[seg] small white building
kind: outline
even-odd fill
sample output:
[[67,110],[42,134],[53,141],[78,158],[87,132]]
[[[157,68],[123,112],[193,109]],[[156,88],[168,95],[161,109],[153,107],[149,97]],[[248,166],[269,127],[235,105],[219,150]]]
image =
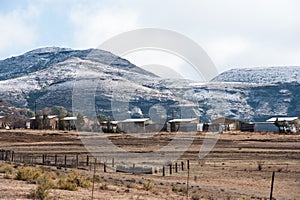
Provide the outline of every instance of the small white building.
[[200,120],[196,118],[187,118],[183,119],[173,119],[168,121],[168,122],[170,125],[169,131],[170,130],[172,132],[188,132],[197,131],[197,126],[200,122]]
[[126,133],[145,133],[146,131],[146,126],[152,123],[151,119],[149,118],[129,118],[131,119],[126,119],[122,121],[119,122],[119,125],[122,131],[124,131]]

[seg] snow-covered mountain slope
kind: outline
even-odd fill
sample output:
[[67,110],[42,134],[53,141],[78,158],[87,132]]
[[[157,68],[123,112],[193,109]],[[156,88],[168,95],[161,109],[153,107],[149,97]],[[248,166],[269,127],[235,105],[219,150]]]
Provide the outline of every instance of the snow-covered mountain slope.
[[78,50],[74,50],[66,48],[52,47],[47,47],[45,48],[41,48],[30,51],[22,55],[15,57],[13,57],[0,61],[0,80],[4,80],[18,77],[42,70],[69,59],[72,58],[79,58],[85,60],[90,60],[99,63],[113,66],[117,68],[124,69],[129,69],[143,74],[154,75],[142,69],[137,67],[128,61],[117,56],[109,52],[97,49]]
[[300,83],[300,66],[282,66],[280,67],[266,67],[248,68],[244,68],[234,69],[221,73],[220,75],[213,79],[213,81],[222,82],[235,82],[258,83],[262,84],[279,83],[296,82]]
[[[209,83],[197,83],[187,80],[162,79],[132,64],[128,61],[105,51],[92,49],[84,50],[76,50],[53,47],[34,50],[19,56],[0,61],[0,99],[5,99],[19,107],[28,107],[33,109],[36,100],[38,110],[47,107],[58,105],[64,106],[70,110],[72,109],[72,100],[74,93],[74,85],[83,82],[92,83],[96,80],[96,85],[94,93],[96,113],[111,115],[114,109],[121,113],[126,113],[134,107],[140,108],[145,117],[151,117],[151,109],[158,105],[164,108],[166,113],[170,117],[194,117],[199,115],[203,118],[211,119],[219,117],[227,117],[246,121],[259,120],[264,120],[270,116],[300,116],[300,106],[300,84],[298,75],[299,69],[295,67],[284,68],[285,72],[280,73],[280,68],[273,69],[255,68],[247,70],[232,70],[223,73]],[[88,83],[82,90],[80,98],[84,99],[84,91],[94,89]],[[111,103],[116,100],[121,102],[121,107],[116,107]],[[82,109],[86,106],[83,100]]]

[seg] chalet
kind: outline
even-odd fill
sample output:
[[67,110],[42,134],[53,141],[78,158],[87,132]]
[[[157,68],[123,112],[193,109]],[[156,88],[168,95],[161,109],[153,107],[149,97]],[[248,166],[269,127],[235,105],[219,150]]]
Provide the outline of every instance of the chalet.
[[170,132],[188,132],[197,131],[197,126],[200,122],[200,120],[196,118],[186,118],[184,119],[173,119],[168,121],[169,127]]
[[146,131],[146,126],[150,124],[152,122],[150,118],[138,118],[136,119],[132,118],[130,119],[126,119],[120,122],[119,121],[119,126],[123,132],[124,131],[126,133],[145,133]]

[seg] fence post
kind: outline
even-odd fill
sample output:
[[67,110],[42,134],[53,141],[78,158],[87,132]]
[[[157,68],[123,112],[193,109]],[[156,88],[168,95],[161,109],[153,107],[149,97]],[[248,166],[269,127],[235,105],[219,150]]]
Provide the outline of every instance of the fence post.
[[133,164],[132,173],[135,174],[135,164]]
[[165,166],[163,166],[163,176],[165,176]]
[[55,154],[54,161],[56,167],[57,165],[57,154]]
[[42,164],[45,165],[45,156],[46,155],[42,154]]
[[14,151],[12,149],[11,156],[11,160],[13,163],[14,159]]
[[170,175],[172,175],[172,163],[171,165],[170,163],[169,168]]
[[5,155],[4,160],[7,161],[7,150],[3,150],[5,151]]
[[189,199],[189,185],[190,171],[190,164],[188,159],[187,162],[187,168],[188,172],[187,181],[187,186],[186,184],[187,188],[187,192],[186,193],[187,199]]
[[112,158],[112,167],[114,167],[114,158]]
[[274,180],[275,176],[275,172],[273,170],[272,176],[271,187],[270,196],[270,200],[272,200],[273,196],[272,198],[273,192]]
[[65,155],[64,158],[64,165],[66,169],[67,167],[67,155]]
[[[96,168],[97,158],[95,158],[94,163],[93,179],[92,188],[92,200],[95,198],[93,198],[94,196],[94,186],[95,180]],[[87,162],[88,160],[88,155],[87,157]]]
[[78,154],[76,154],[76,168],[78,168],[79,163]]
[[89,155],[87,155],[86,162],[86,166],[89,166]]
[[175,172],[178,173],[178,165],[176,161],[175,166]]
[[182,171],[184,171],[184,162],[182,160],[181,165]]
[[106,167],[106,162],[104,162],[104,172],[106,173],[107,172]]

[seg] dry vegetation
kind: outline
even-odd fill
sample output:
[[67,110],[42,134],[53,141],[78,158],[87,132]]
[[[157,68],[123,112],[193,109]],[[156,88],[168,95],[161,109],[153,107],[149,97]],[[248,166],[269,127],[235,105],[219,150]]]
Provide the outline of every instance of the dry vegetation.
[[[272,171],[276,171],[274,190],[273,196],[277,199],[300,199],[299,191],[300,187],[300,135],[279,135],[268,133],[231,133],[222,134],[212,152],[200,161],[198,157],[199,148],[205,138],[205,134],[198,134],[193,144],[183,156],[181,160],[189,159],[191,164],[189,190],[189,199],[268,199],[269,195]],[[95,181],[94,199],[185,199],[187,191],[186,183],[187,177],[187,170],[163,177],[161,173],[150,175],[138,175],[110,172],[104,174],[103,169],[97,169],[95,178],[92,171],[68,169],[45,166],[28,166],[17,163],[8,163],[0,162],[0,199],[69,199],[73,197],[77,199],[91,199],[92,191],[92,182]],[[86,152],[76,132],[28,131],[0,131],[0,148],[13,149],[17,152],[36,152],[45,153]],[[149,149],[153,148],[152,142],[157,143],[162,146],[173,138],[174,134],[168,133],[164,134],[158,134],[145,146],[141,147],[133,144],[140,144],[140,141],[126,140],[127,136],[115,136],[111,135],[112,139],[118,146],[135,150],[144,148]]]

